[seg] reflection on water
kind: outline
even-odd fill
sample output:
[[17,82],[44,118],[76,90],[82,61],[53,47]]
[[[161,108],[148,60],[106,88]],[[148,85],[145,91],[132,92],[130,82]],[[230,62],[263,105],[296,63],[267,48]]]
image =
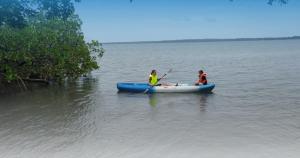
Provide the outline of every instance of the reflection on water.
[[157,103],[158,105],[157,94],[148,94],[149,98],[149,105],[153,107],[156,107]]
[[[12,153],[20,149],[24,150],[37,148],[41,152],[49,150],[58,150],[76,142],[91,134],[96,129],[93,117],[94,105],[94,99],[95,87],[97,90],[97,81],[81,79],[76,82],[65,83],[63,86],[59,85],[53,85],[45,88],[34,90],[34,92],[26,92],[9,96],[1,97],[0,102],[0,137],[5,139],[5,141],[1,141],[0,150],[4,147],[8,149],[6,153],[10,157],[14,157]],[[20,147],[15,147],[16,143]],[[5,157],[2,152],[1,157]]]
[[199,102],[200,110],[204,112],[205,110],[206,112],[207,101],[207,97],[209,97],[209,94],[202,94],[204,95],[200,95],[199,98]]
[[[202,112],[206,111],[206,107],[208,103],[208,98],[213,96],[213,93],[176,93],[155,93],[151,94],[147,94],[149,98],[149,104],[151,107],[155,107],[161,103],[159,102],[165,102],[161,100],[181,100],[182,97],[183,99],[183,96],[187,96],[192,100],[198,101],[199,107]],[[186,102],[186,104],[189,104],[191,102]],[[184,102],[183,104],[185,104]]]

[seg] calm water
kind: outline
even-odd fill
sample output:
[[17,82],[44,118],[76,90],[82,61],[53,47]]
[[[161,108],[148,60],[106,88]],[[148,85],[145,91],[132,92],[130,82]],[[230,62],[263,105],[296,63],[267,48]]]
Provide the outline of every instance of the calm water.
[[[92,158],[99,157],[103,158],[120,157],[136,158],[145,157],[153,158],[164,157],[190,158],[194,157],[211,158],[223,157],[228,158],[296,158],[300,157],[300,40],[280,41],[222,42],[194,43],[122,44],[104,45],[106,53],[101,62],[102,68],[98,71],[93,72],[92,79],[81,79],[74,83],[68,83],[61,87],[55,85],[28,92],[0,97],[0,157],[19,158],[71,158],[75,157]],[[148,74],[153,67],[162,74],[172,68],[173,72],[168,75],[164,82],[193,83],[197,78],[197,70],[204,69],[208,74],[208,80],[217,84],[213,94],[160,94],[154,95],[117,93],[115,84],[120,81],[128,81],[141,82],[147,80]]]

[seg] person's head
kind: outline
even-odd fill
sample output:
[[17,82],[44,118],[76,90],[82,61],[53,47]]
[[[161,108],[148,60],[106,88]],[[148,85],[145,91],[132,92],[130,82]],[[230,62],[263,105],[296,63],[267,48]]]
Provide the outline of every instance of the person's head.
[[152,70],[151,73],[151,75],[156,75],[156,70]]
[[203,70],[200,70],[198,71],[200,75],[204,73]]

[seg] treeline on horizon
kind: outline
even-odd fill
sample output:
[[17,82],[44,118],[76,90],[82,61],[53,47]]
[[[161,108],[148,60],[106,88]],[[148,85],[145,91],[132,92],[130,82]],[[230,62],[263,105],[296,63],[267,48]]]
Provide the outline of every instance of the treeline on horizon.
[[[267,2],[267,4],[272,5],[273,5],[274,2],[278,2],[280,4],[287,4],[289,0],[266,0]],[[130,0],[131,4],[132,3],[135,1],[139,1],[137,0]],[[233,2],[235,0],[228,0]]]
[[220,38],[216,38],[192,39],[186,39],[170,40],[166,40],[148,41],[138,41],[120,42],[107,42],[103,44],[124,44],[147,43],[168,43],[185,42],[214,42],[231,41],[256,41],[273,40],[296,40],[300,39],[300,36],[292,36],[290,37],[273,37],[255,38],[223,38],[225,39]]
[[75,79],[95,69],[99,68],[96,58],[102,57],[104,51],[101,45],[98,41],[92,41],[88,43],[84,40],[84,36],[81,30],[81,21],[75,13],[74,3],[81,0],[1,0],[0,5],[0,84],[4,85],[6,84],[17,83],[25,86],[24,81],[61,81],[67,79]]

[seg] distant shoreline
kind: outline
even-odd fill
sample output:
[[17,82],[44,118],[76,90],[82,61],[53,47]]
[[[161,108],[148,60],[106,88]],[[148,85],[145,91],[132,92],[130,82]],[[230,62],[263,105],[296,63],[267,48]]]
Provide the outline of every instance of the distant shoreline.
[[260,41],[277,40],[293,40],[300,39],[300,36],[293,36],[291,37],[274,37],[256,38],[241,38],[223,39],[189,39],[173,40],[169,40],[151,41],[141,41],[123,42],[108,42],[102,44],[131,44],[148,43],[168,43],[191,42],[216,42],[233,41]]

